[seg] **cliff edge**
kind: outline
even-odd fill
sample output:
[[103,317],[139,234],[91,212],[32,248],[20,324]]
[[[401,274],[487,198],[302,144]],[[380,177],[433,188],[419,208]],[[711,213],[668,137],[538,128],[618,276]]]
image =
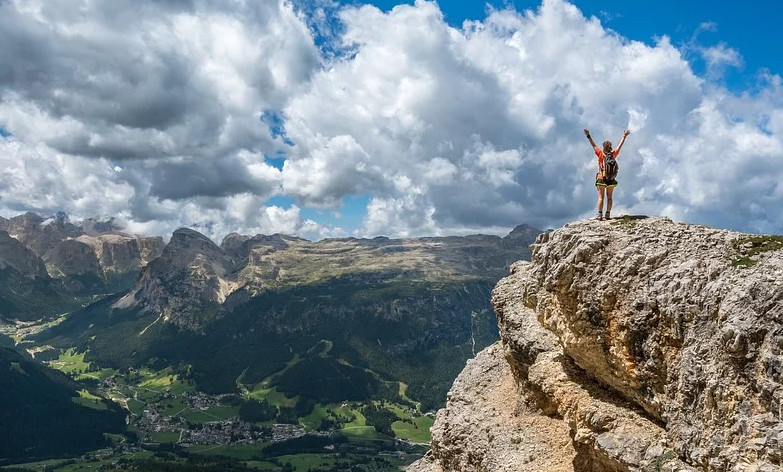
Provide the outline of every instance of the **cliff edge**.
[[539,236],[533,247],[532,263],[518,262],[492,292],[502,340],[470,360],[449,393],[446,407],[437,413],[429,454],[408,468],[410,472],[463,471],[576,471],[580,472],[653,471],[778,472],[783,466],[783,236],[759,236],[672,222],[667,218],[629,217],[610,221],[580,221]]

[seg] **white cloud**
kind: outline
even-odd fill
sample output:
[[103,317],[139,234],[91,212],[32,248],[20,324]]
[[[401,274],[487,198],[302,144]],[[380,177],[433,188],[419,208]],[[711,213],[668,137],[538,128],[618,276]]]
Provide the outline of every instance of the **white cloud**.
[[311,154],[296,160],[289,160],[285,162],[282,173],[284,190],[290,194],[294,194],[306,203],[313,205],[336,205],[342,196],[361,193],[383,182],[383,170],[371,164],[368,155],[351,135],[340,135],[321,142],[318,147],[313,148]]
[[720,43],[716,46],[709,47],[701,49],[701,52],[707,63],[708,67],[713,68],[723,66],[741,67],[744,64],[741,56],[737,50],[729,47],[724,43]]
[[[695,39],[683,53],[664,36],[651,45],[623,38],[563,0],[545,0],[536,11],[491,11],[486,19],[454,28],[446,23],[436,3],[419,0],[384,13],[373,6],[343,7],[338,28],[328,16],[338,8],[332,0],[314,1],[306,19],[285,1],[204,3],[192,2],[18,0],[0,4],[0,126],[13,135],[0,141],[0,211],[62,209],[77,216],[116,213],[136,228],[166,232],[178,225],[197,224],[215,239],[228,232],[290,232],[314,237],[344,234],[389,236],[504,231],[522,222],[549,228],[595,212],[594,157],[581,131],[588,127],[597,141],[618,141],[626,126],[633,131],[621,153],[615,213],[667,214],[693,222],[752,231],[783,232],[783,188],[783,88],[779,75],[761,74],[752,92],[732,94],[719,84],[727,67],[742,67],[740,51],[724,43],[702,48]],[[305,207],[336,208],[347,195],[371,196],[362,228],[333,228],[301,216]],[[696,50],[709,69],[703,78],[695,74],[684,54]],[[264,204],[274,194],[297,199],[288,209]],[[281,170],[264,159],[281,151],[287,159]],[[340,44],[314,45],[315,31]]]
[[321,61],[310,30],[288,2],[281,0],[257,2],[236,1],[213,3],[192,1],[166,2],[115,0],[46,2],[42,0],[0,1],[0,126],[13,136],[2,145],[15,148],[0,159],[23,159],[2,168],[2,205],[6,213],[28,209],[63,210],[77,217],[98,214],[121,214],[131,224],[169,230],[211,212],[197,204],[223,199],[217,206],[227,206],[232,196],[251,194],[262,200],[280,191],[281,173],[264,159],[288,148],[282,136],[261,118],[268,113],[278,113],[291,96],[303,88]]
[[[288,135],[297,144],[284,174],[303,176],[309,168],[315,175],[304,184],[285,186],[289,193],[305,200],[315,195],[323,201],[336,201],[352,192],[373,194],[362,233],[419,234],[450,230],[507,228],[524,221],[548,228],[595,212],[594,158],[580,130],[588,126],[599,141],[608,139],[617,144],[626,125],[633,130],[623,150],[615,211],[678,215],[691,221],[748,230],[783,231],[783,216],[768,210],[782,203],[777,185],[782,176],[780,85],[770,79],[760,95],[733,96],[709,80],[697,76],[681,53],[664,36],[654,46],[628,40],[604,28],[596,18],[585,18],[576,7],[562,0],[545,0],[539,10],[520,13],[508,10],[494,11],[482,22],[468,22],[460,29],[447,26],[436,4],[419,0],[413,5],[400,5],[385,13],[369,5],[343,10],[344,43],[353,53],[336,59],[310,82],[310,90],[293,98],[286,110]],[[350,139],[362,150],[361,167],[351,152],[342,152],[353,185],[335,185],[321,174],[339,161],[332,151],[331,139]],[[723,44],[703,51],[716,67],[742,63],[737,51]]]
[[262,199],[250,194],[241,194],[219,199],[199,199],[183,203],[176,203],[169,201],[159,202],[158,206],[166,208],[165,217],[141,221],[121,217],[119,222],[127,231],[148,234],[170,235],[174,229],[181,227],[190,227],[204,234],[219,244],[226,235],[233,232],[244,234],[273,234],[278,233],[296,235],[313,240],[329,237],[342,237],[348,234],[340,228],[331,228],[302,216],[300,208],[295,205],[285,208],[273,205],[266,207]]

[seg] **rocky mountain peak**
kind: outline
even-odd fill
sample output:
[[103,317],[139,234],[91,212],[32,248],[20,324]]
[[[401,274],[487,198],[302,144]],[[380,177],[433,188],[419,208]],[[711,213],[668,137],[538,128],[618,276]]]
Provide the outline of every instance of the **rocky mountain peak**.
[[29,212],[10,218],[7,223],[7,232],[45,260],[55,245],[61,241],[70,237],[76,237],[82,234],[78,227],[69,222],[67,216],[61,213],[49,217]]
[[508,235],[503,238],[504,240],[521,239],[527,239],[532,236],[535,237],[542,231],[526,224],[521,224],[512,229],[512,230]]
[[258,234],[254,236],[247,236],[231,233],[224,238],[221,247],[226,253],[238,259],[247,258],[253,248],[260,246],[265,246],[274,251],[286,249],[291,241],[306,241],[302,239],[280,234],[268,235]]
[[123,229],[121,226],[117,224],[114,217],[96,217],[94,218],[89,218],[81,221],[80,225],[85,234],[90,235],[97,235],[109,233],[120,233]]
[[50,276],[60,279],[67,291],[100,293],[127,288],[134,282],[142,267],[160,254],[164,244],[162,238],[123,234],[113,218],[93,218],[74,224],[63,211],[49,216],[29,212],[0,222],[0,229],[5,231],[42,259]]
[[501,342],[478,355],[466,368],[452,388],[446,408],[438,413],[429,456],[411,467],[411,471],[461,470],[528,471],[541,470],[596,471],[778,471],[783,459],[783,237],[751,235],[673,222],[665,218],[630,217],[611,221],[579,221],[540,236],[533,246],[532,263],[517,262],[492,293],[501,332]]
[[226,275],[232,271],[233,263],[230,257],[208,237],[192,229],[180,228],[174,232],[169,242],[163,249],[161,255],[146,266],[132,292],[115,304],[115,308],[124,308],[136,306],[159,313],[165,320],[190,329],[199,329],[208,318],[217,312],[217,308],[239,285],[227,279]]
[[230,233],[224,237],[220,245],[221,249],[228,253],[233,253],[239,250],[242,245],[251,238],[251,236],[238,234],[239,233]]
[[163,250],[160,260],[156,265],[156,269],[162,267],[165,261],[166,270],[177,270],[185,268],[194,269],[198,267],[206,268],[209,266],[208,272],[214,271],[221,276],[230,269],[231,262],[225,252],[208,237],[194,230],[186,228],[180,228],[174,232],[169,242]]
[[199,245],[196,248],[210,248],[207,250],[211,250],[215,249],[220,250],[218,246],[209,238],[203,234],[195,230],[187,228],[179,228],[173,232],[172,236],[169,243],[170,247]]
[[33,212],[26,212],[26,213],[19,215],[13,217],[8,220],[9,224],[13,224],[21,226],[32,226],[37,225],[48,219],[44,216]]

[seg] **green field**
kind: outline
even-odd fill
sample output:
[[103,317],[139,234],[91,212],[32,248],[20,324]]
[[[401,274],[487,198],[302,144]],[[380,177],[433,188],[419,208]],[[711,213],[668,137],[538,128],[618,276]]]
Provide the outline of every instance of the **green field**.
[[141,416],[146,405],[147,404],[135,399],[131,399],[127,401],[127,408],[133,415],[137,416]]
[[171,368],[167,368],[161,371],[152,371],[148,369],[140,369],[139,373],[142,377],[142,381],[138,383],[138,387],[151,391],[161,393],[165,392],[170,394],[179,395],[195,391],[195,387],[191,381],[181,379],[178,374],[173,374]]
[[322,419],[325,419],[331,416],[326,410],[331,406],[327,405],[316,405],[312,412],[308,415],[300,418],[299,422],[309,431],[315,430],[321,423]]
[[390,439],[388,436],[377,433],[373,426],[348,426],[340,430],[341,433],[347,436],[352,437],[366,439],[375,439],[386,440]]
[[47,362],[48,365],[67,374],[85,374],[91,365],[83,360],[84,359],[86,352],[77,353],[73,347],[67,350],[60,352],[60,356],[55,360]]
[[429,444],[430,440],[430,429],[435,420],[427,416],[424,416],[413,419],[413,424],[407,422],[399,421],[392,423],[392,430],[398,438],[408,440],[415,443]]
[[295,407],[298,401],[296,398],[290,398],[273,388],[257,388],[251,391],[248,390],[244,392],[246,397],[258,400],[265,400],[272,405],[280,407]]
[[357,426],[366,426],[366,419],[363,414],[359,411],[355,409],[349,408],[341,408],[337,410],[340,414],[345,415],[349,413],[353,414],[356,417],[353,421],[344,425],[345,428]]
[[78,392],[80,397],[73,397],[72,401],[83,406],[99,410],[109,410],[108,406],[104,403],[102,398],[92,394],[86,390],[83,389]]
[[114,376],[118,372],[114,369],[108,368],[104,368],[94,372],[85,372],[75,376],[74,379],[78,381],[87,380],[96,380],[100,381]]
[[175,398],[171,399],[167,399],[162,402],[161,405],[164,408],[158,412],[163,416],[176,416],[181,414],[188,409],[188,406],[184,403],[184,399],[180,398]]

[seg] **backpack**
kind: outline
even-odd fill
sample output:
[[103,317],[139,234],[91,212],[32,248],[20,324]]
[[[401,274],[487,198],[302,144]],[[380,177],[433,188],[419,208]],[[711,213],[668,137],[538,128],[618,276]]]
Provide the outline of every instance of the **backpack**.
[[610,181],[615,179],[619,171],[619,167],[616,160],[614,156],[614,152],[609,153],[605,153],[603,165],[604,171],[604,181]]

